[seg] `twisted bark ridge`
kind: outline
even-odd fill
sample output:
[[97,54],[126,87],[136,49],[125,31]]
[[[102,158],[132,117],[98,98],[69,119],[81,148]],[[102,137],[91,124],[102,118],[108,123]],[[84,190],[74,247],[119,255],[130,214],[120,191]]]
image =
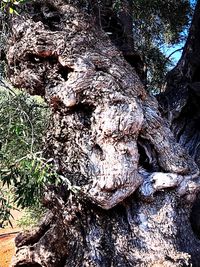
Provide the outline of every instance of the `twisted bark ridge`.
[[[12,19],[12,37],[9,44],[7,56],[10,79],[15,86],[26,89],[31,94],[43,96],[52,108],[52,120],[46,139],[45,155],[54,159],[54,163],[59,173],[80,189],[79,194],[72,197],[62,197],[55,187],[45,194],[45,202],[55,216],[47,224],[43,222],[40,228],[31,234],[22,234],[16,243],[18,249],[12,266],[151,266],[151,264],[163,264],[162,266],[186,266],[194,256],[198,259],[195,254],[199,247],[199,242],[192,233],[189,221],[189,208],[199,188],[199,175],[198,168],[194,161],[177,142],[166,120],[161,117],[156,99],[147,94],[135,70],[124,58],[122,53],[116,48],[103,30],[95,25],[95,21],[87,12],[87,7],[79,3],[59,0],[61,1],[34,1],[25,8],[30,11]],[[186,225],[180,224],[183,219]],[[183,200],[180,196],[186,196]]]

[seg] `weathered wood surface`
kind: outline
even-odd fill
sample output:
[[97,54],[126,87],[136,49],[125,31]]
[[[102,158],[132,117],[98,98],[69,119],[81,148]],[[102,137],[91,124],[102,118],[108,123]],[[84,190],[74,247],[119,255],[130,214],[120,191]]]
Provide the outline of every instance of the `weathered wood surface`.
[[116,48],[103,30],[95,24],[93,17],[87,14],[87,7],[65,1],[36,1],[28,6],[29,14],[25,13],[12,19],[12,34],[7,55],[11,82],[16,86],[27,89],[30,93],[43,96],[52,108],[51,124],[46,139],[45,156],[53,158],[57,171],[69,180],[72,184],[80,187],[80,192],[68,198],[61,197],[55,188],[46,193],[45,202],[54,214],[54,218],[45,231],[33,232],[33,239],[26,235],[17,243],[18,249],[12,266],[155,266],[159,264],[163,266],[189,266],[192,257],[193,265],[199,262],[199,240],[194,236],[189,221],[190,209],[199,188],[199,171],[195,162],[183,147],[178,144],[166,120],[160,114],[157,100],[147,94],[135,70],[124,58],[122,53]]

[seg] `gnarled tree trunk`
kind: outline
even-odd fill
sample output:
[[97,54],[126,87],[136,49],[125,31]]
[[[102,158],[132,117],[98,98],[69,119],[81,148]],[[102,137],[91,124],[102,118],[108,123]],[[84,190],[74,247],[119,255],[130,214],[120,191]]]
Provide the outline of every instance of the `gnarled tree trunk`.
[[37,230],[31,233],[20,234],[16,240],[17,251],[12,266],[106,266],[188,266],[192,263],[197,267],[200,261],[200,242],[193,232],[190,221],[190,211],[199,188],[199,170],[194,158],[176,140],[167,120],[160,115],[157,99],[148,95],[134,67],[134,56],[123,52],[124,45],[116,44],[118,48],[114,45],[114,39],[107,37],[105,26],[100,23],[96,26],[95,13],[89,4],[85,5],[79,1],[42,1],[38,0],[26,5],[28,12],[12,18],[12,34],[7,55],[11,82],[16,86],[27,89],[31,94],[38,94],[45,98],[52,109],[51,123],[46,139],[45,156],[53,159],[58,173],[78,188],[77,192],[52,187],[44,194],[44,202],[50,211]]

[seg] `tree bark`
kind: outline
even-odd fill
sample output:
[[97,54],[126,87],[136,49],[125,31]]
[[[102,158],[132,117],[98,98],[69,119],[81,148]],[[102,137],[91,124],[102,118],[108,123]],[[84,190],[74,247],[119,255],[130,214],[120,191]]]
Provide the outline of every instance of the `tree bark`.
[[169,121],[172,129],[179,143],[186,148],[187,152],[192,156],[200,167],[200,149],[199,145],[200,141],[200,134],[199,130],[200,114],[199,102],[200,96],[200,59],[199,55],[200,41],[199,33],[200,23],[200,1],[197,1],[197,3],[189,35],[181,58],[176,67],[168,74],[167,81],[166,90],[163,94],[159,96],[161,106],[167,115]]
[[90,15],[89,7],[78,1],[35,1],[25,6],[29,13],[24,13],[12,19],[12,36],[7,54],[10,79],[14,85],[26,89],[31,93],[43,96],[52,108],[52,115],[44,153],[47,158],[53,158],[58,174],[71,183],[66,191],[52,186],[44,195],[44,204],[51,210],[48,216],[34,232],[21,234],[16,240],[17,251],[12,266],[106,266],[191,266],[198,266],[200,259],[200,242],[193,232],[190,221],[190,211],[199,188],[199,170],[194,160],[176,140],[166,119],[161,116],[156,98],[148,95],[134,68],[128,63],[124,56],[100,26],[95,24],[96,19]]

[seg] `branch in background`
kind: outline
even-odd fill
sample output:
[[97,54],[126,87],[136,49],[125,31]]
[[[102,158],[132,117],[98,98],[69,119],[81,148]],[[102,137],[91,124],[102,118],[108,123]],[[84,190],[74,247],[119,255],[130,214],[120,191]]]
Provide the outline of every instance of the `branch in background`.
[[163,65],[163,68],[165,66],[170,59],[171,56],[177,52],[182,51],[184,47],[180,47],[182,48],[177,49],[171,53],[170,54],[166,59]]

